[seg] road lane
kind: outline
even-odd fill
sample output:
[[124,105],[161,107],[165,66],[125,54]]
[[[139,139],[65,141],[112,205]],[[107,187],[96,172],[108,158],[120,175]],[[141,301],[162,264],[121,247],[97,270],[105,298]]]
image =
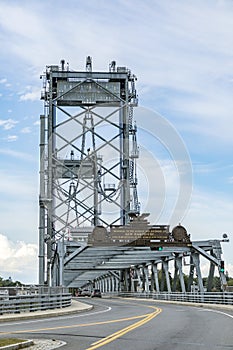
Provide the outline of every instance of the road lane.
[[94,304],[94,310],[80,314],[27,322],[15,322],[4,324],[0,324],[0,336],[20,336],[28,338],[43,338],[64,340],[67,344],[61,348],[67,350],[102,349],[153,350],[157,349],[166,350],[186,350],[207,349],[216,350],[233,349],[233,319],[230,313],[186,306],[167,304],[160,304],[156,301],[150,300],[108,299],[97,300],[88,299],[89,302]]

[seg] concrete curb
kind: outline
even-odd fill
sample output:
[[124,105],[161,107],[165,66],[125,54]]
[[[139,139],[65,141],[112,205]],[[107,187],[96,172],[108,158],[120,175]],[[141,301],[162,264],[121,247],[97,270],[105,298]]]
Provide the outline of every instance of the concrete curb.
[[34,344],[33,340],[26,340],[26,341],[10,345],[4,346],[5,347],[0,347],[0,350],[15,350],[24,348],[34,345]]
[[57,309],[41,311],[27,312],[19,314],[13,314],[1,315],[0,318],[0,322],[14,321],[18,320],[29,319],[43,318],[60,316],[62,315],[73,314],[91,310],[92,308],[93,310],[93,305],[89,305],[81,302],[80,301],[72,300],[71,306],[61,309]]

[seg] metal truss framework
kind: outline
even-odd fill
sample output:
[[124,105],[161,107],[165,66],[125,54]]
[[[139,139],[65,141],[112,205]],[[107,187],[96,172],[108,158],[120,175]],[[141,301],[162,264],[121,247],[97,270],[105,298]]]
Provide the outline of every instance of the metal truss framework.
[[[176,246],[164,247],[162,251],[152,251],[150,247],[89,247],[85,244],[81,244],[77,242],[67,242],[65,247],[66,251],[66,256],[63,260],[62,264],[64,268],[61,278],[64,285],[71,288],[99,288],[103,292],[126,291],[130,291],[134,292],[139,291],[156,291],[158,292],[165,291],[165,283],[167,292],[176,292],[178,280],[182,293],[192,291],[194,284],[194,279],[196,276],[198,283],[198,292],[203,293],[205,289],[211,292],[215,268],[219,271],[222,290],[226,288],[226,276],[221,270],[221,259],[222,249],[220,240],[194,241],[190,247],[178,247]],[[206,287],[203,284],[200,257],[204,258],[205,262],[209,262],[209,273]],[[184,267],[187,267],[189,272],[188,286],[185,286],[184,275]],[[162,270],[162,277],[159,283],[159,270]],[[173,276],[173,283],[171,286],[170,277],[171,273]]]
[[[135,84],[136,78],[126,67],[117,67],[115,61],[111,62],[108,72],[93,72],[91,59],[88,55],[86,62],[86,71],[72,71],[62,60],[60,66],[50,66],[46,69],[42,94],[45,109],[41,119],[40,153],[39,242],[39,284],[58,285],[74,288],[97,287],[104,291],[125,291],[150,290],[163,291],[166,285],[168,292],[176,290],[176,286],[179,280],[182,292],[186,289],[183,276],[184,259],[188,259],[189,269],[188,291],[190,292],[195,272],[198,280],[199,290],[204,292],[200,264],[200,255],[210,262],[207,290],[211,290],[215,267],[219,270],[222,288],[226,285],[226,278],[221,269],[221,241],[217,240],[190,243],[189,245],[173,245],[168,242],[161,251],[152,250],[152,246],[100,246],[92,246],[70,240],[72,234],[77,228],[88,227],[92,229],[101,227],[106,230],[115,225],[127,226],[131,218],[139,216],[140,208],[137,193],[137,183],[136,160],[139,156],[137,144],[137,127],[133,120],[133,108],[138,105]],[[171,266],[173,266],[174,282],[171,286],[169,276]],[[158,273],[160,267],[163,278],[159,284]],[[102,235],[101,231],[96,238]]]
[[56,272],[61,267],[56,258],[58,251],[58,242],[67,240],[75,229],[85,226],[100,226],[108,227],[114,224],[126,225],[130,214],[140,214],[140,205],[137,194],[137,183],[136,160],[139,156],[136,137],[137,131],[136,125],[133,120],[133,109],[137,104],[137,97],[135,87],[136,78],[126,67],[117,67],[115,61],[111,62],[108,72],[92,72],[92,59],[88,55],[85,71],[72,71],[63,59],[60,66],[48,66],[43,77],[43,85],[42,98],[44,102],[45,111],[41,118],[40,159],[39,258],[39,284],[60,285],[60,274]]

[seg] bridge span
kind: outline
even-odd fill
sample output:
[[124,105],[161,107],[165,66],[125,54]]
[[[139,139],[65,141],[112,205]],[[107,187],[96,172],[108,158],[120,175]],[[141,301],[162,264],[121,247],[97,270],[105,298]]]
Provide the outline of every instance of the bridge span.
[[[212,290],[213,277],[216,270],[219,274],[223,291],[226,285],[226,278],[224,273],[221,269],[221,240],[211,240],[209,241],[196,241],[184,246],[181,244],[161,245],[141,246],[89,246],[85,243],[70,241],[65,243],[65,257],[62,263],[63,268],[61,278],[64,285],[71,288],[97,288],[104,292],[130,291],[133,292],[161,292],[165,291],[172,292],[179,290],[184,293],[194,291],[202,293]],[[209,273],[206,287],[203,282],[201,267],[201,259],[209,263]],[[184,271],[188,276],[188,283],[185,283],[184,276]],[[198,280],[196,286],[194,280]],[[171,275],[173,282],[171,283]]]

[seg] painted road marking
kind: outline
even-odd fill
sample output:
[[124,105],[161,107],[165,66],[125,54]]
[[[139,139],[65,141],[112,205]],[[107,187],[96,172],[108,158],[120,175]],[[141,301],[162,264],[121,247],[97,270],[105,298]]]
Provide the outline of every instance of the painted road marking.
[[233,318],[233,315],[229,314],[228,313],[216,310],[204,309],[200,311],[202,311],[202,312],[206,311],[211,312],[218,313],[228,317]]
[[145,324],[150,321],[162,312],[162,309],[151,306],[148,306],[154,309],[156,309],[157,310],[147,315],[144,319],[137,322],[114,333],[96,342],[91,344],[91,347],[90,347],[85,350],[94,350],[107,344],[117,339],[127,333]]
[[55,330],[62,329],[74,328],[79,327],[85,327],[90,326],[101,325],[105,324],[121,322],[128,321],[136,319],[148,317],[147,316],[151,314],[144,314],[142,315],[134,316],[130,317],[113,320],[111,320],[96,322],[84,324],[78,324],[67,326],[60,326],[43,328],[35,329],[14,331],[6,332],[0,332],[0,335],[12,334],[25,333],[38,332]]
[[[116,332],[94,343],[86,350],[92,350],[97,349],[119,338],[125,334],[145,324],[150,321],[162,312],[162,309],[154,306],[148,305],[143,305],[144,307],[151,308],[156,311],[150,313],[124,318],[112,320],[102,321],[83,324],[78,324],[67,326],[62,326],[42,328],[30,330],[24,330],[5,332],[0,332],[1,335],[17,334],[26,333],[33,333],[47,331],[62,329],[74,328],[79,327],[83,327],[108,324],[120,322],[129,321],[137,319],[142,319],[128,326],[123,328]],[[133,302],[125,301],[121,301],[121,303],[132,304],[137,304]]]
[[[0,327],[4,327],[8,325],[15,325],[31,323],[35,323],[49,321],[54,321],[54,319],[57,321],[62,320],[64,317],[66,320],[68,319],[84,317],[100,314],[108,312],[112,310],[112,307],[106,307],[105,305],[106,309],[104,310],[102,310],[93,312],[89,312],[84,314],[66,315],[55,316],[46,318],[33,319],[29,320],[13,321],[6,323],[0,323]],[[102,305],[101,305],[102,307],[104,306]],[[98,305],[100,305],[99,303]]]

